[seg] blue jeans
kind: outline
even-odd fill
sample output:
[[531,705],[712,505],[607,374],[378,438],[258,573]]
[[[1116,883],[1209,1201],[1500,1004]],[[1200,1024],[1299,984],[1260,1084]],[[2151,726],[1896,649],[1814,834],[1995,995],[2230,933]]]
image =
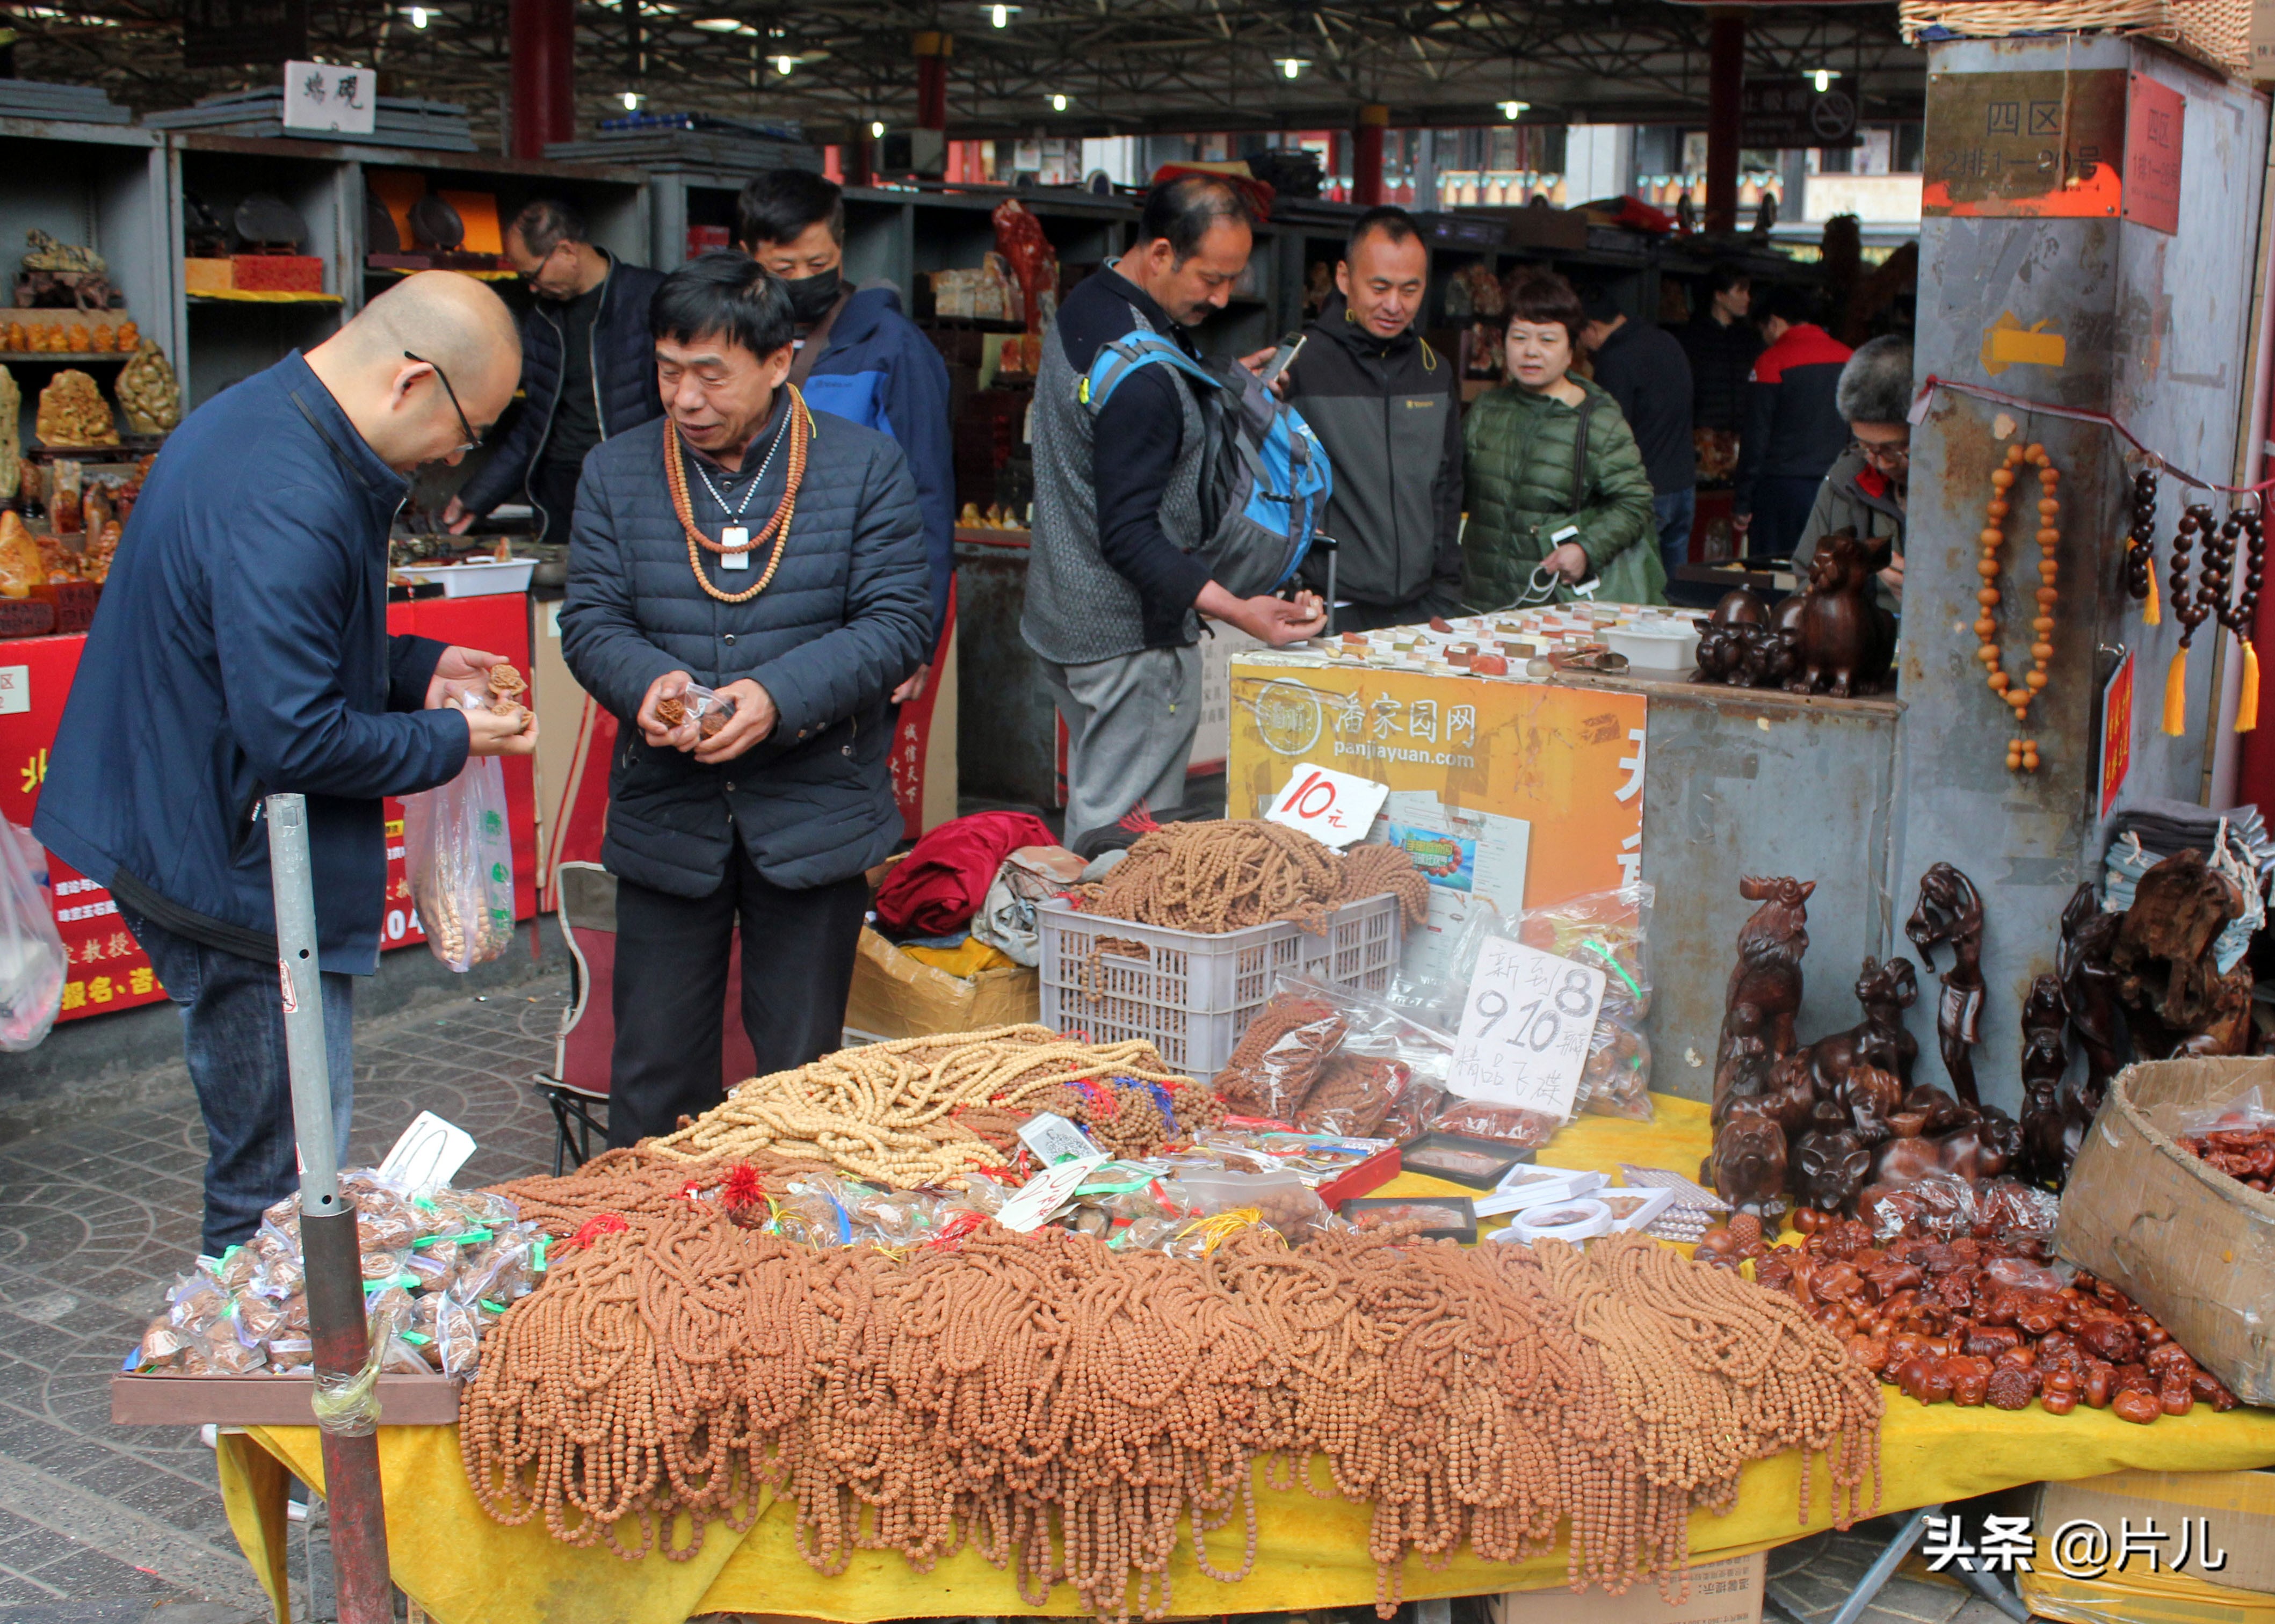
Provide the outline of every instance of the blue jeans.
[[[211,1257],[252,1238],[265,1208],[299,1189],[299,1174],[278,965],[239,956],[179,936],[121,907],[120,917],[147,953],[169,997],[181,1008],[186,1064],[198,1096],[208,1141],[201,1247]],[[353,1100],[351,1045],[353,981],[347,974],[334,972],[321,977],[336,1153],[345,1161]]]
[[1696,489],[1692,487],[1653,496],[1653,506],[1661,554],[1667,578],[1673,581],[1678,569],[1688,563],[1690,541],[1696,517]]

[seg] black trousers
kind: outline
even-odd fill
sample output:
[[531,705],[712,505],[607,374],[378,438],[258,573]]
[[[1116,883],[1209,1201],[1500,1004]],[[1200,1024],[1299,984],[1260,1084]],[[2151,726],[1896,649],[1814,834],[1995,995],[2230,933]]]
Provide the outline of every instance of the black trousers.
[[722,1020],[729,952],[738,924],[741,931],[741,1013],[760,1075],[802,1066],[841,1046],[843,1016],[869,894],[865,875],[807,890],[783,889],[761,876],[739,842],[721,887],[707,897],[686,899],[620,879],[616,901],[616,940],[612,990],[615,1016],[608,1141],[611,1149],[674,1130],[681,1114],[695,1115],[722,1100]]
[[529,482],[530,494],[540,509],[543,527],[540,540],[566,546],[571,539],[576,495],[581,471],[580,462],[565,462],[540,459],[533,469]]

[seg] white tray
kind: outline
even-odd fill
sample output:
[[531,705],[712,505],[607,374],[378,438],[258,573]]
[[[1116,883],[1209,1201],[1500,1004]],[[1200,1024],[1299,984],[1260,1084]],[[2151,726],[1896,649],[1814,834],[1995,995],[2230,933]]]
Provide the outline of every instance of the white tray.
[[445,587],[445,596],[451,599],[525,593],[527,589],[537,559],[516,558],[503,562],[489,560],[450,565],[411,565],[399,568],[394,572],[407,581],[441,583]]

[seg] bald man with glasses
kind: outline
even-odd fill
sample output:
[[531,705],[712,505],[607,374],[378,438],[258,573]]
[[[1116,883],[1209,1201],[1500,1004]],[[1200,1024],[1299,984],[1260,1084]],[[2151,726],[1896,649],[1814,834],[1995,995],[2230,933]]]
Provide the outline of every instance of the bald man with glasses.
[[513,319],[495,293],[470,277],[434,271],[412,276],[373,301],[329,340],[227,389],[192,413],[159,453],[125,532],[68,700],[33,828],[43,844],[110,893],[183,1016],[185,1053],[208,1139],[202,1248],[211,1255],[251,1237],[263,1208],[295,1189],[296,1167],[263,797],[279,791],[306,794],[334,1108],[344,1157],[351,1106],[351,977],[374,972],[386,879],[382,799],[446,783],[474,756],[533,752],[535,722],[446,704],[450,684],[477,679],[497,656],[386,631],[386,580],[390,524],[420,466],[457,462],[479,442],[512,396],[521,361]]

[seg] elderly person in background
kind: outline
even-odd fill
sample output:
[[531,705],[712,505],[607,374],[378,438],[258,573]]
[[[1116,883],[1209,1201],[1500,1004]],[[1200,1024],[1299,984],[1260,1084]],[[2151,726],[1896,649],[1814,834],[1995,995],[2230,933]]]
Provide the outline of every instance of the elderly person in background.
[[1889,335],[1865,343],[1843,366],[1836,389],[1836,404],[1853,438],[1823,480],[1793,557],[1794,569],[1804,578],[1819,537],[1848,528],[1861,538],[1890,540],[1893,562],[1879,575],[1882,607],[1900,610],[1903,580],[1913,353],[1908,341]]
[[1600,601],[1663,603],[1665,579],[1651,486],[1637,444],[1614,397],[1598,384],[1569,375],[1587,316],[1565,279],[1544,271],[1519,282],[1508,301],[1507,367],[1510,382],[1478,398],[1464,422],[1468,525],[1462,541],[1465,601],[1480,612],[1573,595],[1572,588],[1592,575],[1601,578],[1594,595]]

